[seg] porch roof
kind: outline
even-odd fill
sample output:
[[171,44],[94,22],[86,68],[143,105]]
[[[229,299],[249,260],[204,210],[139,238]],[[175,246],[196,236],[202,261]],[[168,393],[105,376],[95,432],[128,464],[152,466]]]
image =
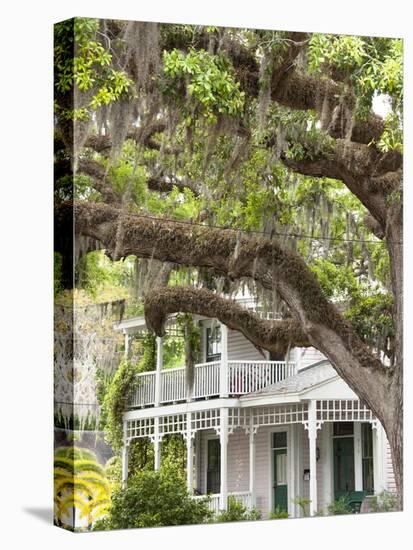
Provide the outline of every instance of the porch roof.
[[322,360],[300,370],[296,374],[281,381],[254,392],[249,393],[241,397],[239,401],[246,401],[252,398],[268,396],[282,396],[290,393],[295,394],[303,392],[313,387],[324,383],[334,378],[338,377],[337,373],[333,368],[328,360]]

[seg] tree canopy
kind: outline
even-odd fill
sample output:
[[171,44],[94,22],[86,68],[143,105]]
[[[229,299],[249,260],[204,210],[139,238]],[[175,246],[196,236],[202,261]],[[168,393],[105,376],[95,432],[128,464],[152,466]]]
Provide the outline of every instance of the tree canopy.
[[[390,441],[398,489],[402,495],[402,215],[403,47],[399,39],[88,19],[76,19],[56,25],[55,60],[55,165],[57,292],[82,287],[94,300],[105,285],[128,297],[129,307],[145,308],[148,326],[161,335],[166,314],[174,312],[199,313],[220,319],[263,349],[284,351],[294,346],[314,346],[326,355],[334,367],[383,423]],[[233,296],[244,287],[257,296],[266,310],[282,314],[279,321],[264,321],[234,303]],[[71,241],[73,217],[75,221],[75,247]]]

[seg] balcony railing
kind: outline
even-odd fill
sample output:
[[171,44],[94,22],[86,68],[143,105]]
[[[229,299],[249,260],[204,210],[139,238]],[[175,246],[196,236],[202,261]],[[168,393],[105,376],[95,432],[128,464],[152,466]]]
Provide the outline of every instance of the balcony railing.
[[[185,367],[162,370],[160,374],[160,394],[159,403],[163,404],[183,401],[187,399],[196,399],[216,397],[224,394],[224,389],[220,385],[225,383],[221,376],[222,365],[220,361],[215,362],[196,364],[194,370],[194,380],[192,389],[187,388],[185,377]],[[296,373],[296,363],[277,361],[228,361],[226,387],[225,395],[233,397],[257,391],[290,377]],[[129,408],[143,407],[156,404],[156,371],[139,374],[139,385],[129,404]]]
[[[228,497],[232,497],[238,502],[242,504],[247,510],[251,510],[252,506],[252,500],[251,493],[247,491],[243,492],[236,492],[228,493]],[[218,514],[220,510],[220,506],[221,494],[211,494],[209,495],[197,495],[192,497],[195,499],[201,499],[207,496],[209,497],[208,507],[214,514]]]

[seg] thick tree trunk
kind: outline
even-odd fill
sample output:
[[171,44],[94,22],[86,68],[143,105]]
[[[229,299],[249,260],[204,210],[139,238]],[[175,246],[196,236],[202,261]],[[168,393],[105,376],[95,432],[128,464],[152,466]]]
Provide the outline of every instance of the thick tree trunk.
[[390,258],[391,278],[394,300],[395,354],[394,370],[391,388],[392,400],[394,404],[393,416],[390,429],[387,433],[392,453],[392,458],[399,501],[399,508],[403,509],[403,247],[402,243],[403,235],[402,204],[396,197],[395,203],[389,207],[388,219],[386,231],[386,237]]

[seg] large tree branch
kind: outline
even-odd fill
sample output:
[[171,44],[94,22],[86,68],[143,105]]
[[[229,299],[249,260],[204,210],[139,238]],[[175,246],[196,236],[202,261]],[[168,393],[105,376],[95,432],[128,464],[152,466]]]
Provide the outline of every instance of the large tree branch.
[[[272,74],[271,85],[271,99],[279,104],[289,108],[299,110],[315,110],[322,121],[323,127],[333,138],[349,138],[355,142],[367,144],[380,137],[384,129],[384,122],[381,117],[372,112],[363,120],[354,119],[353,114],[355,103],[355,97],[353,93],[345,89],[342,83],[326,77],[311,76],[299,70],[295,62],[296,58],[308,42],[309,33],[289,33],[288,39],[290,44],[279,59],[275,60],[275,66]],[[253,51],[238,46],[229,50],[228,54],[234,66],[239,81],[244,91],[254,97],[258,97],[260,86],[259,67]]]
[[[338,372],[383,421],[387,418],[389,405],[386,398],[393,371],[386,368],[374,356],[339,313],[335,306],[328,301],[314,275],[298,255],[281,247],[277,242],[261,238],[239,237],[234,231],[180,224],[160,219],[154,220],[105,205],[104,204],[75,203],[76,231],[100,241],[109,257],[115,260],[134,254],[141,257],[173,262],[182,265],[212,268],[217,272],[235,279],[248,276],[259,282],[264,288],[277,290],[313,346],[323,352],[330,360]],[[67,203],[61,208],[67,208],[69,216],[74,205]]]
[[144,305],[145,309],[145,318],[149,329],[154,331],[158,336],[164,335],[164,326],[167,315],[173,313],[193,313],[217,319],[232,329],[240,332],[257,347],[276,353],[285,354],[289,348],[294,346],[307,347],[311,345],[307,337],[302,331],[300,323],[293,319],[271,321],[260,319],[257,315],[242,307],[234,301],[219,296],[211,290],[188,287],[155,288],[146,296]]
[[[127,131],[125,139],[130,139],[143,146],[153,149],[159,150],[161,147],[159,143],[153,138],[155,134],[165,131],[167,124],[164,120],[158,120],[140,127],[133,126]],[[86,140],[83,146],[90,148],[97,152],[102,153],[110,150],[113,144],[111,134],[91,134]],[[62,140],[57,135],[55,138],[55,153],[66,148],[66,147]]]
[[316,158],[306,158],[302,160],[294,160],[283,156],[282,160],[285,165],[295,171],[304,175],[333,178],[343,181],[350,191],[358,197],[372,215],[381,225],[383,229],[386,227],[387,211],[386,197],[392,192],[397,189],[401,180],[401,172],[400,168],[402,161],[401,155],[394,151],[387,153],[381,153],[374,148],[361,144],[340,139],[335,142],[334,150]]
[[122,204],[122,199],[121,194],[115,191],[108,177],[107,171],[103,165],[93,159],[83,158],[78,161],[76,171],[90,176],[93,181],[93,186],[101,195],[103,201],[111,204],[118,205]]
[[322,122],[323,128],[334,138],[348,138],[355,142],[366,144],[380,137],[384,129],[384,123],[381,117],[372,112],[365,120],[354,119],[353,114],[355,99],[349,92],[345,92],[342,84],[328,78],[314,77],[301,72],[291,67],[272,87],[271,99],[290,109],[303,110],[316,110]]
[[188,189],[192,191],[195,196],[199,196],[200,192],[199,185],[192,181],[187,178],[183,178],[160,176],[151,176],[148,180],[147,184],[149,189],[154,191],[158,191],[164,193],[168,193],[172,191],[174,186],[175,186],[181,191]]

